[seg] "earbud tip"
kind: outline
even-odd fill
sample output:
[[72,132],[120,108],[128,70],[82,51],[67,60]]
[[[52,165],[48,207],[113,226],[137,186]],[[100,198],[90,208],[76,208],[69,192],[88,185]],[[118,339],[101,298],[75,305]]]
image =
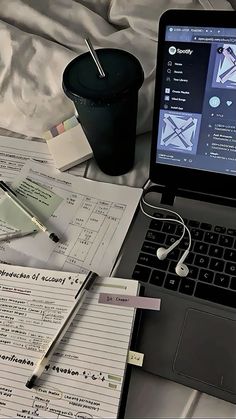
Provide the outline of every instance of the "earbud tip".
[[166,256],[166,250],[168,249],[161,247],[157,249],[156,254],[158,259],[160,260],[164,260]]
[[184,264],[177,264],[175,270],[176,274],[181,277],[186,277],[188,275],[189,271],[188,267]]

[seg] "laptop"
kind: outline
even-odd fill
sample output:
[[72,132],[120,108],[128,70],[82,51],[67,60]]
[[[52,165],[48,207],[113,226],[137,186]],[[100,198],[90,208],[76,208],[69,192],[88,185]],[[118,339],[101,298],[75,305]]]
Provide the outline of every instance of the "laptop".
[[143,370],[175,381],[236,404],[236,22],[236,12],[169,10],[162,15],[159,24],[158,46],[150,168],[150,179],[145,191],[145,200],[154,207],[169,208],[181,215],[190,231],[192,240],[190,251],[184,263],[188,266],[189,274],[185,277],[178,276],[175,272],[176,265],[189,244],[187,233],[175,249],[162,261],[156,257],[158,247],[168,247],[181,236],[182,228],[177,223],[164,221],[171,216],[159,209],[144,206],[146,211],[159,219],[150,219],[138,209],[123,247],[119,265],[116,271],[117,276],[138,279],[143,286],[145,296],[161,298],[161,312],[143,310],[138,339],[137,350],[144,353]]

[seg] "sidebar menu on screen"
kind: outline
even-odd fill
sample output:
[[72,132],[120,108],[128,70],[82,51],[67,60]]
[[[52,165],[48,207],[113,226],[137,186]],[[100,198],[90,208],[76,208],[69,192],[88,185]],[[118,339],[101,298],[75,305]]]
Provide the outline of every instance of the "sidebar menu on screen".
[[[159,118],[158,143],[158,151],[163,150],[159,157],[165,159],[181,159],[181,155],[195,155],[197,151],[202,114],[208,67],[210,52],[210,45],[208,44],[165,42],[165,49],[162,78],[161,83],[162,87],[161,98],[161,108]],[[180,155],[175,155],[176,152]]]

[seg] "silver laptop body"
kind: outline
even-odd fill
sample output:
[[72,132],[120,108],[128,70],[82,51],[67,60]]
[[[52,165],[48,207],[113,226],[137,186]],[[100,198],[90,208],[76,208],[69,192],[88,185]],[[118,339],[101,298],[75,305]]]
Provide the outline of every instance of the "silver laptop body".
[[175,266],[188,245],[188,236],[161,262],[156,256],[157,247],[168,247],[181,236],[181,227],[174,223],[165,221],[167,214],[159,209],[144,208],[160,220],[151,220],[138,209],[121,252],[121,260],[115,275],[138,279],[144,287],[144,295],[161,299],[161,312],[142,311],[137,350],[144,353],[144,366],[145,370],[229,401],[236,403],[236,207],[236,16],[236,12],[197,11],[171,10],[162,15],[159,25],[159,34],[151,158],[150,163],[150,181],[145,191],[145,199],[154,206],[168,208],[179,213],[184,219],[191,232],[192,244],[189,255],[185,261],[189,269],[189,276],[181,278],[175,272]]

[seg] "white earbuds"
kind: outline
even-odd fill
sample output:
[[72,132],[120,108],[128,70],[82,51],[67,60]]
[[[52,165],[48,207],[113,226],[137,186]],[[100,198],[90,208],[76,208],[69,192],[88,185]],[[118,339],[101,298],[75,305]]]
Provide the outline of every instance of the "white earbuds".
[[[187,256],[189,252],[188,248],[184,253],[179,261],[176,266],[175,269],[176,274],[181,277],[185,277],[188,275],[189,271],[188,267],[183,263]],[[158,248],[156,254],[159,260],[164,260],[171,251],[179,244],[182,239],[183,238],[181,238],[177,240],[168,248],[164,248],[162,247]]]
[[161,247],[157,249],[156,256],[157,256],[159,260],[164,260],[169,252],[169,249],[168,249]]
[[166,248],[161,247],[157,249],[157,250],[156,254],[159,260],[164,260],[171,251],[179,244],[182,239],[181,237],[180,239],[176,240],[170,247]]
[[[176,274],[181,277],[185,277],[189,274],[189,269],[184,263],[185,260],[189,253],[191,245],[191,235],[189,230],[186,226],[181,216],[177,213],[171,210],[155,206],[150,204],[144,200],[144,195],[140,202],[140,207],[143,213],[150,218],[156,220],[167,222],[173,222],[182,225],[183,231],[181,237],[175,241],[172,245],[167,248],[161,247],[157,249],[156,254],[159,260],[164,260],[167,256],[182,240],[185,234],[185,231],[187,231],[189,238],[189,243],[187,248],[178,262],[175,268]],[[178,219],[170,218],[160,218],[149,214],[145,211],[143,207],[142,202],[151,208],[159,210],[168,212],[178,217]]]
[[180,259],[176,266],[175,270],[176,274],[180,276],[181,277],[185,277],[187,276],[189,272],[189,268],[183,263],[188,255],[189,253],[189,249],[187,248]]
[[182,277],[186,277],[188,275],[189,271],[188,267],[185,264],[181,263],[183,264],[178,263],[175,268],[175,271],[178,276]]

